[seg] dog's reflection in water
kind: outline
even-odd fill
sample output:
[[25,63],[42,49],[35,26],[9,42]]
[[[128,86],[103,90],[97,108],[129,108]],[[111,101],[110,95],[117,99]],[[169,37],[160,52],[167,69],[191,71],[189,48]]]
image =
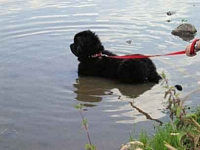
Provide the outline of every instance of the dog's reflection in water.
[[[149,114],[146,109],[144,110],[139,107],[141,106],[135,106],[133,102],[129,102],[134,100],[132,99],[135,98],[141,95],[145,92],[149,90],[155,85],[154,83],[138,84],[134,85],[130,84],[122,84],[116,81],[109,80],[102,78],[83,77],[79,77],[74,85],[75,89],[74,91],[76,94],[76,100],[80,101],[81,104],[87,107],[93,107],[95,106],[105,98],[105,96],[113,96],[112,99],[121,101],[121,100],[128,99],[127,103],[125,104],[130,104],[130,107],[126,109],[128,110],[132,110],[131,109],[135,110],[140,114],[141,114],[147,118],[145,119],[152,120],[158,122],[161,126],[162,122],[160,120],[152,118]],[[145,104],[148,105],[150,104]],[[88,109],[83,109],[86,110]]]
[[89,107],[92,106],[99,105],[95,102],[99,102],[102,101],[103,97],[107,95],[115,95],[116,97],[116,99],[123,96],[130,98],[134,97],[135,98],[142,94],[146,91],[150,90],[155,84],[154,83],[138,84],[134,85],[130,84],[123,84],[112,80],[108,80],[103,78],[89,77],[79,77],[74,85],[75,89],[74,91],[77,95],[76,96],[76,100],[80,101],[85,105]]

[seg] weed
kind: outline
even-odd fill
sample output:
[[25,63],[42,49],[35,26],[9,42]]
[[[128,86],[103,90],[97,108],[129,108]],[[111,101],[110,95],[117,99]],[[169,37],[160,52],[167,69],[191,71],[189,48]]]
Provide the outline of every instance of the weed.
[[83,105],[81,104],[79,104],[74,107],[78,110],[82,120],[82,125],[86,132],[88,141],[89,143],[85,145],[85,149],[88,150],[97,150],[96,146],[92,144],[90,136],[88,127],[88,123],[87,118],[84,117],[82,111],[83,113]]

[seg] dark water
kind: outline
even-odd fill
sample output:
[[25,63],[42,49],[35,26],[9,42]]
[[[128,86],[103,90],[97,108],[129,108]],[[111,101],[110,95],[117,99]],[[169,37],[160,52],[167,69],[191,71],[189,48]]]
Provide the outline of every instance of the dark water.
[[[87,111],[83,113],[88,119],[90,132],[93,144],[97,145],[99,150],[117,150],[124,143],[128,141],[130,131],[134,129],[136,138],[140,130],[145,129],[151,132],[153,129],[152,125],[154,122],[146,120],[144,116],[132,108],[127,101],[133,101],[133,97],[137,97],[134,100],[136,106],[150,114],[154,118],[163,120],[166,115],[162,113],[163,103],[163,88],[159,85],[124,85],[117,82],[103,79],[78,77],[76,72],[78,63],[76,59],[70,52],[69,46],[73,39],[74,34],[85,29],[90,29],[96,32],[99,36],[106,49],[108,49],[118,54],[130,54],[134,53],[151,54],[160,54],[183,50],[188,43],[180,38],[171,35],[171,31],[180,24],[182,19],[187,19],[187,22],[195,25],[198,31],[200,27],[199,15],[200,1],[186,1],[180,0],[174,1],[162,0],[148,1],[140,0],[130,1],[132,0],[120,1],[115,0],[109,1],[78,0],[72,1],[56,0],[32,0],[28,1],[20,0],[0,0],[0,7],[0,114],[0,149],[5,150],[82,150],[87,142],[85,131],[81,129],[81,119],[79,114],[74,105],[81,103],[87,106]],[[160,73],[164,70],[169,80],[170,84],[182,84],[185,92],[198,88],[197,80],[200,80],[199,63],[199,56],[190,58],[184,56],[162,57],[153,59]],[[198,104],[199,93],[197,93],[187,102],[193,104]],[[169,16],[165,15],[167,11],[175,11],[176,14]],[[126,43],[127,40],[132,40],[131,44]],[[200,37],[199,32],[195,37]]]

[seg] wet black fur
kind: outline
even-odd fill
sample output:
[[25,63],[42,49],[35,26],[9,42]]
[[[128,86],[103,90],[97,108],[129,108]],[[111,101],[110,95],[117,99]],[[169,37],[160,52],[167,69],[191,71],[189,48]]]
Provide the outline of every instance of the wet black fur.
[[98,36],[93,32],[89,30],[88,30],[77,33],[74,37],[74,43],[71,44],[70,47],[73,54],[78,57],[78,59],[80,62],[78,68],[78,73],[79,75],[88,76],[93,76],[104,77],[114,79],[116,79],[124,83],[145,83],[149,82],[158,83],[161,78],[158,74],[156,70],[156,68],[153,62],[149,58],[135,59],[119,59],[104,57],[94,57],[96,58],[91,57],[92,55],[100,53],[105,54],[109,56],[116,56],[112,52],[105,50]]

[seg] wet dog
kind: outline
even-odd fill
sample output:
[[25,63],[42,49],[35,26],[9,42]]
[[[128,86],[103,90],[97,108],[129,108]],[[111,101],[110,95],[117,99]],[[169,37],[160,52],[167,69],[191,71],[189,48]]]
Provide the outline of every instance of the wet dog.
[[88,76],[92,76],[103,77],[112,79],[116,79],[124,83],[128,83],[132,84],[137,83],[145,83],[149,82],[158,83],[161,78],[159,74],[157,73],[156,68],[154,64],[151,59],[147,58],[135,59],[123,59],[111,58],[108,56],[116,56],[115,54],[109,51],[105,50],[98,36],[93,32],[89,30],[88,30],[77,33],[74,37],[74,43],[70,44],[70,48],[73,54],[77,57],[80,62],[78,68],[78,73],[79,75]]

